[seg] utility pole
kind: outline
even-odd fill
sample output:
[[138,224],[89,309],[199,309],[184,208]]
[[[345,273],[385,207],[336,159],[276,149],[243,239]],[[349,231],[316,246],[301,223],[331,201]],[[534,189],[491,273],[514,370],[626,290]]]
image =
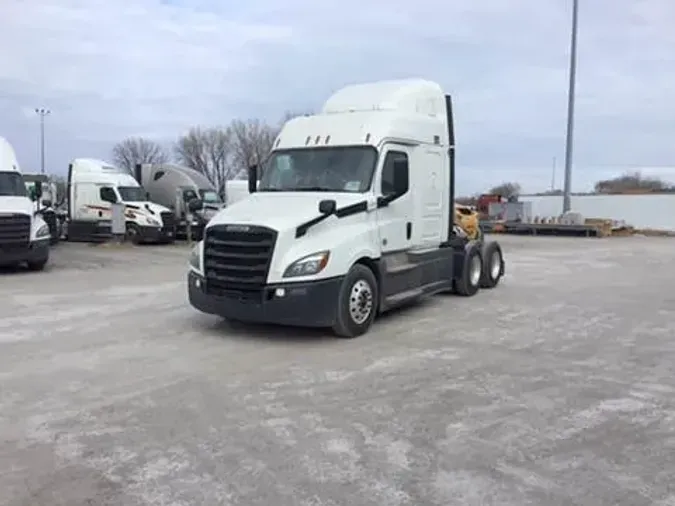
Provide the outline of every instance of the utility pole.
[[36,108],[35,112],[40,118],[40,152],[41,170],[41,174],[45,174],[45,117],[49,115],[51,111],[45,108]]
[[556,166],[556,158],[555,155],[552,159],[552,169],[551,186],[550,190],[552,194],[555,190],[555,186]]
[[571,183],[572,169],[573,147],[574,123],[575,96],[576,78],[577,54],[578,3],[578,0],[573,0],[572,15],[572,23],[570,53],[569,77],[568,98],[567,123],[566,139],[565,164],[563,208],[563,213],[567,212],[571,210]]

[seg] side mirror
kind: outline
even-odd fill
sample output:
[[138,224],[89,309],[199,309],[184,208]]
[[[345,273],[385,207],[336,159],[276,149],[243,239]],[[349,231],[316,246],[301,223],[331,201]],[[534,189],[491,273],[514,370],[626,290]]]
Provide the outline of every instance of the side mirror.
[[36,181],[34,184],[34,193],[35,199],[33,200],[39,200],[42,196],[43,192],[42,185],[41,181]]
[[249,193],[253,193],[257,191],[258,167],[257,163],[248,167],[248,189]]
[[398,196],[404,194],[408,191],[409,187],[409,175],[408,162],[403,160],[395,160],[393,164],[394,180],[393,190],[394,194]]
[[318,210],[320,214],[325,215],[333,215],[336,211],[337,205],[335,200],[330,199],[326,199],[319,202]]
[[199,199],[191,199],[187,204],[187,208],[190,213],[194,213],[202,209],[203,205],[203,202]]

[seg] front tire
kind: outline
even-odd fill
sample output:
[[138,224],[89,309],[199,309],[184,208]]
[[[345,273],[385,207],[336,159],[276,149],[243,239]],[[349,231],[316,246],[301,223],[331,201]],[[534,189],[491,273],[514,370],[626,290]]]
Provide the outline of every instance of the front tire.
[[361,264],[355,264],[346,275],[341,287],[337,307],[337,315],[336,322],[332,329],[337,336],[344,338],[353,338],[365,334],[371,326],[376,315],[379,297],[377,280],[373,272],[367,267]]
[[28,261],[27,263],[27,267],[29,271],[36,272],[42,271],[45,269],[46,265],[48,262],[48,257],[44,258],[37,261]]
[[141,236],[140,231],[137,225],[133,223],[128,223],[126,226],[126,240],[131,243],[135,245],[140,244],[141,240]]

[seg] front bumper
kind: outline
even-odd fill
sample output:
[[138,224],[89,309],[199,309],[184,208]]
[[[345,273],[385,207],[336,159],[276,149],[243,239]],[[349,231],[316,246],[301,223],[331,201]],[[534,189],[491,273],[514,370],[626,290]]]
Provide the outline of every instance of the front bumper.
[[166,242],[175,240],[175,230],[151,226],[138,226],[139,237],[140,241],[145,242]]
[[[187,280],[189,301],[191,305],[204,313],[218,315],[225,318],[248,322],[265,323],[309,327],[330,327],[335,323],[342,277],[326,279],[313,282],[266,285],[259,295],[253,300],[235,292],[219,295],[207,293],[204,278],[190,270]],[[284,289],[284,296],[277,296],[278,289]]]
[[49,253],[50,237],[29,243],[27,246],[9,246],[0,244],[0,265],[9,265],[22,262],[39,262],[49,259]]

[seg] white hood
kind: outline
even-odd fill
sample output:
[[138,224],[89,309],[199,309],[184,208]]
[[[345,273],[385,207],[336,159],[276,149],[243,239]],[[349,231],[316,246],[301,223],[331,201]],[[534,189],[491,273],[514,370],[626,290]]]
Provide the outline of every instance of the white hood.
[[239,224],[262,225],[272,228],[280,232],[298,226],[311,219],[319,216],[318,205],[322,200],[331,199],[336,201],[337,209],[364,201],[366,195],[349,193],[333,193],[323,192],[319,193],[291,192],[256,192],[248,197],[233,204],[220,211],[209,223],[209,225],[224,224]]
[[0,213],[17,213],[26,214],[32,216],[34,212],[34,204],[28,197],[12,196],[0,196]]
[[162,212],[171,212],[170,209],[155,203],[147,201],[142,201],[138,202],[134,201],[125,201],[124,203],[125,205],[137,207],[139,211],[143,211],[149,214],[148,208],[158,216]]

